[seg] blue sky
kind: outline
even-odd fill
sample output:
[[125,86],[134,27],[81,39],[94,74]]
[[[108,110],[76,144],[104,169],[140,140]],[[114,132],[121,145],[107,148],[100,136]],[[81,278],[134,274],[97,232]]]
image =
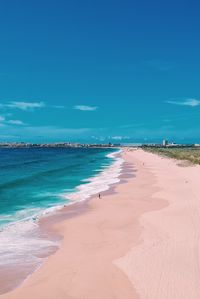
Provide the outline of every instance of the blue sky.
[[1,0],[0,7],[0,140],[19,141],[78,141],[97,142],[101,141],[126,142],[144,142],[159,141],[164,138],[179,142],[200,142],[200,126],[199,122],[200,102],[200,20],[199,16],[200,6],[197,1],[130,1],[104,0],[100,1],[24,0]]

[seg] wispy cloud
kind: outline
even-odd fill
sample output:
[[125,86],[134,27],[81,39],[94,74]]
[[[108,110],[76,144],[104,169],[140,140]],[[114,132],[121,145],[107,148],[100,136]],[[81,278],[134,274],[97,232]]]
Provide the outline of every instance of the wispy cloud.
[[112,140],[117,141],[128,140],[132,137],[128,136],[123,136],[119,135],[113,136],[101,136],[103,135],[99,136],[94,135],[92,136],[91,137],[91,138],[96,140],[99,141],[103,142],[106,141],[114,141]]
[[128,136],[111,136],[110,139],[117,140],[130,139],[130,137]]
[[98,107],[97,106],[93,106],[81,105],[75,105],[73,108],[77,110],[86,111],[94,111],[98,109]]
[[0,115],[0,124],[1,126],[5,126],[9,124],[12,125],[25,125],[25,123],[23,121],[19,120],[12,119],[8,120],[7,120],[5,116]]
[[42,108],[46,107],[58,109],[64,109],[65,107],[66,106],[58,105],[47,105],[43,102],[42,101],[38,102],[34,102],[16,101],[12,101],[8,103],[2,103],[0,104],[0,108],[17,109],[25,111],[33,111],[33,110]]
[[200,100],[194,98],[190,98],[188,99],[187,99],[183,101],[176,101],[170,100],[166,101],[166,103],[175,105],[184,106],[195,107],[200,105]]
[[8,120],[7,123],[13,125],[25,125],[25,123],[23,121],[19,120]]
[[16,101],[12,101],[6,104],[0,104],[0,108],[4,108],[19,109],[24,111],[29,110],[33,110],[39,108],[45,107],[45,103],[43,102],[30,102]]

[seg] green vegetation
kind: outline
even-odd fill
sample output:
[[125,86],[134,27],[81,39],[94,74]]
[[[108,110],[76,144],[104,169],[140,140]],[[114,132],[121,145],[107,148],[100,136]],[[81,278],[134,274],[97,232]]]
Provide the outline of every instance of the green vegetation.
[[143,147],[144,150],[154,153],[172,158],[179,160],[185,160],[189,161],[194,164],[200,164],[200,150],[199,148],[189,147],[178,147],[174,148],[162,147]]

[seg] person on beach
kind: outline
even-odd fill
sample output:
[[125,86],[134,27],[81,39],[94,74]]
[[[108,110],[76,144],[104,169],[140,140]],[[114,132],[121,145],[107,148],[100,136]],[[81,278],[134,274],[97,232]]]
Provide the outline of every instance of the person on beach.
[[99,192],[99,200],[101,198],[101,194]]

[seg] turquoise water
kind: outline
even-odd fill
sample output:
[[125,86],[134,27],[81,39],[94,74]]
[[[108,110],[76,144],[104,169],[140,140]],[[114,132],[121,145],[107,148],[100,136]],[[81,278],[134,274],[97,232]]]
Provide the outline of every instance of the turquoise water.
[[82,148],[27,148],[22,149],[0,149],[0,257],[0,275],[4,273],[5,269],[9,268],[11,272],[26,267],[28,273],[34,269],[42,262],[42,258],[50,248],[58,246],[57,241],[51,239],[41,234],[40,228],[38,224],[38,219],[45,215],[51,214],[64,205],[84,200],[97,193],[108,189],[110,185],[119,181],[119,176],[121,168],[122,160],[115,149]]
[[22,149],[0,149],[0,226],[35,215],[41,210],[61,204],[67,203],[67,194],[73,192],[78,185],[87,184],[84,180],[97,174],[105,167],[110,165],[112,160],[106,156],[114,150],[107,149],[62,148],[61,148],[27,148]]

